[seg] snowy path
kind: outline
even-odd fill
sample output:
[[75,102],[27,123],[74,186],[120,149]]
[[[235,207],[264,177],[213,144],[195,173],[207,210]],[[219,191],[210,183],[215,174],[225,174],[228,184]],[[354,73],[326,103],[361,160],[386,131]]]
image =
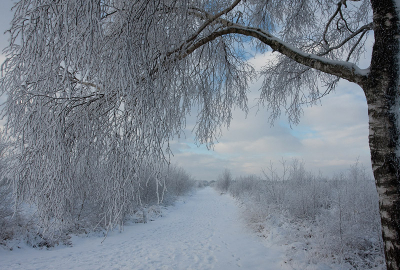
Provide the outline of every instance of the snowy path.
[[244,269],[258,269],[267,270],[286,269],[281,265],[283,252],[274,247],[266,247],[259,238],[248,232],[239,218],[238,208],[229,196],[221,196],[211,188],[204,188],[191,197],[187,199],[186,203],[178,202],[167,215],[147,224],[137,224],[130,226],[126,226],[124,233],[113,233],[101,245],[102,238],[93,237],[89,238],[73,238],[73,247],[60,247],[53,250],[39,250],[27,249],[11,251],[0,250],[0,269],[163,269],[215,269],[219,270]]

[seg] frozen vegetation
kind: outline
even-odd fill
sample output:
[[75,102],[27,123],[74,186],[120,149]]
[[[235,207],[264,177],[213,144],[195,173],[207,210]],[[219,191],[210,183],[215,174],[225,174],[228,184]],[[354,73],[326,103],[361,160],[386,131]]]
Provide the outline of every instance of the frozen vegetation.
[[158,269],[175,270],[198,269],[216,269],[221,270],[244,269],[252,270],[257,269],[269,270],[286,269],[282,250],[280,246],[271,247],[247,230],[239,218],[239,212],[234,200],[228,196],[220,196],[213,188],[207,187],[200,190],[189,197],[185,197],[163,211],[163,216],[146,224],[140,223],[126,225],[123,233],[113,232],[104,240],[103,235],[88,237],[81,235],[71,239],[71,247],[59,246],[50,250],[29,248],[24,245],[12,251],[0,249],[0,269],[6,269],[123,269],[140,269],[153,270]]
[[289,263],[296,269],[385,269],[378,204],[378,198],[373,179],[366,174],[362,166],[357,163],[351,166],[349,170],[329,179],[307,171],[301,162],[295,160],[290,163],[283,160],[282,167],[279,171],[271,165],[264,173],[264,177],[250,176],[233,179],[228,170],[220,175],[215,187],[222,192],[227,192],[242,204],[244,218],[253,231],[275,245],[286,247],[286,255]]
[[[186,115],[198,107],[196,123],[193,128],[197,141],[212,146],[220,134],[219,129],[230,124],[234,107],[248,112],[248,89],[255,78],[262,79],[258,103],[269,108],[271,123],[285,113],[291,125],[299,122],[305,105],[317,104],[320,99],[334,90],[342,78],[363,88],[368,108],[371,158],[375,181],[379,194],[382,234],[387,267],[391,270],[400,270],[400,220],[398,215],[400,162],[399,143],[400,126],[398,121],[400,64],[399,59],[400,14],[397,0],[268,0],[227,1],[201,0],[71,0],[55,1],[20,0],[13,9],[14,15],[9,31],[9,44],[4,51],[6,59],[1,68],[0,95],[8,96],[0,115],[6,119],[5,132],[12,142],[6,153],[15,157],[8,167],[7,176],[11,184],[15,206],[14,222],[27,216],[25,204],[33,205],[33,221],[42,240],[39,245],[50,246],[64,239],[66,234],[96,225],[107,230],[123,225],[126,218],[139,210],[146,214],[147,204],[164,200],[167,175],[165,165],[170,153],[169,142],[186,128]],[[347,197],[343,178],[317,182],[309,187],[329,191],[326,196],[333,199],[334,203],[320,205],[317,197],[313,207],[308,207],[302,188],[314,180],[307,177],[300,180],[288,179],[289,188],[299,188],[281,200],[277,194],[273,204],[287,212],[290,220],[306,221],[312,224],[324,224],[326,216],[339,212],[326,227],[340,229],[340,248],[334,244],[332,249],[340,262],[354,262],[348,257],[350,241],[342,225],[349,222],[352,234],[357,231],[362,215],[342,209],[351,208],[346,198],[358,199],[360,190]],[[264,52],[275,51],[277,56],[266,61],[258,71],[248,60],[253,52]],[[372,60],[365,67],[359,64],[364,55]],[[367,235],[365,244],[358,251],[375,241]],[[289,203],[300,195],[301,203]],[[4,190],[4,201],[8,200],[9,191]],[[8,209],[3,209],[7,225]],[[338,189],[329,189],[335,182]],[[273,184],[277,191],[281,184]]]
[[[385,269],[377,196],[373,181],[360,164],[354,164],[347,171],[328,179],[307,171],[301,162],[294,160],[290,163],[283,160],[280,171],[271,165],[264,172],[263,177],[250,176],[233,179],[229,170],[225,170],[213,184],[215,189],[208,187],[205,181],[195,183],[182,169],[174,167],[165,172],[164,185],[157,188],[164,192],[157,193],[156,181],[144,180],[140,196],[132,197],[121,210],[122,219],[112,227],[105,223],[102,214],[106,205],[104,196],[89,196],[75,208],[70,210],[72,216],[66,216],[66,220],[42,220],[37,209],[41,206],[15,200],[9,178],[2,178],[0,193],[0,244],[0,269],[240,269],[377,269]],[[102,186],[93,186],[90,194],[100,194]],[[0,169],[4,172],[7,160],[2,158]],[[51,226],[44,226],[43,222],[51,222]],[[197,191],[193,189],[195,185],[199,187]],[[161,194],[163,203],[159,203]]]
[[[49,184],[38,187],[34,186],[35,191],[33,194],[25,190],[21,192],[18,180],[13,173],[13,168],[18,167],[18,160],[12,155],[8,155],[6,146],[10,144],[0,139],[0,247],[13,250],[18,242],[23,242],[32,247],[39,248],[49,248],[61,244],[69,245],[71,235],[95,232],[102,232],[106,235],[112,230],[122,230],[125,222],[147,222],[150,217],[160,215],[160,206],[172,204],[179,197],[191,191],[195,183],[191,176],[181,168],[172,165],[168,167],[160,165],[156,171],[153,167],[142,167],[140,173],[128,172],[129,162],[123,162],[123,158],[119,157],[120,165],[112,164],[116,160],[108,159],[100,160],[94,170],[87,164],[78,164],[74,172],[73,189],[66,188],[70,183],[64,179],[62,186],[57,188]],[[68,192],[68,197],[64,193]]]

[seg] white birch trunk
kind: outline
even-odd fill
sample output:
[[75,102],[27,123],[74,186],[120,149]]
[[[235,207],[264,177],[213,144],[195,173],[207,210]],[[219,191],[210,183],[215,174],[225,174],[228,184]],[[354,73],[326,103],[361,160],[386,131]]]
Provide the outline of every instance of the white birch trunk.
[[400,167],[398,146],[399,148],[399,128],[398,123],[399,81],[399,19],[394,0],[371,0],[374,12],[374,24],[375,42],[373,50],[371,65],[371,71],[363,87],[367,98],[370,130],[369,140],[371,155],[372,166],[376,182],[377,190],[379,195],[383,242],[384,242],[387,269],[391,270],[400,269],[400,180],[399,175]]

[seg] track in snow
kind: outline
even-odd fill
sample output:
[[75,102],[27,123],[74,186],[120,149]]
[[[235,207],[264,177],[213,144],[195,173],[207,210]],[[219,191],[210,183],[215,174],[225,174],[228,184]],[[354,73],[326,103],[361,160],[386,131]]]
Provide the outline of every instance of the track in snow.
[[39,250],[27,249],[11,251],[0,250],[0,269],[128,269],[147,269],[169,269],[174,270],[185,269],[214,269],[221,270],[244,269],[248,270],[252,269],[273,270],[286,268],[282,262],[283,254],[278,247],[266,247],[259,238],[247,231],[239,218],[238,208],[230,196],[221,196],[210,187],[198,191],[184,203],[180,202],[165,216],[147,224],[137,224],[130,226],[126,226],[124,233],[113,233],[101,244],[102,238],[93,237],[84,239],[75,237],[73,241],[73,247],[62,247],[51,250]]

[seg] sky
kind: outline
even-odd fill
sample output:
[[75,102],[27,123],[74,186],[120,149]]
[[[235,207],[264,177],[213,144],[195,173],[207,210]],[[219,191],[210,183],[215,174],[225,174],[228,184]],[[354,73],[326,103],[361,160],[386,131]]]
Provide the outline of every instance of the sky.
[[[173,140],[170,145],[174,155],[170,161],[182,167],[197,180],[215,180],[225,169],[229,169],[234,177],[252,174],[261,175],[263,169],[267,169],[271,162],[278,168],[282,159],[288,160],[297,159],[304,162],[306,169],[329,176],[348,170],[350,165],[354,164],[357,160],[364,165],[368,173],[372,173],[368,143],[368,119],[366,99],[361,88],[353,83],[341,80],[335,91],[322,99],[320,105],[304,108],[304,112],[299,125],[290,127],[285,114],[271,126],[269,122],[269,113],[265,108],[253,106],[259,93],[260,82],[256,82],[251,87],[249,95],[249,104],[251,108],[246,118],[245,112],[235,111],[229,129],[224,128],[221,136],[216,143],[213,150],[208,150],[205,145],[197,145],[191,132],[195,123],[195,111],[188,117],[187,128],[182,136]],[[1,0],[0,17],[0,47],[5,48],[8,43],[9,35],[3,34],[9,27],[12,16],[11,8],[15,0]],[[270,51],[264,55],[257,55],[249,60],[256,67],[261,67],[271,55]],[[364,68],[368,66],[369,53],[361,62],[360,67]],[[5,60],[5,56],[1,53],[0,58],[1,63]],[[0,97],[0,101],[4,101],[4,97]]]

